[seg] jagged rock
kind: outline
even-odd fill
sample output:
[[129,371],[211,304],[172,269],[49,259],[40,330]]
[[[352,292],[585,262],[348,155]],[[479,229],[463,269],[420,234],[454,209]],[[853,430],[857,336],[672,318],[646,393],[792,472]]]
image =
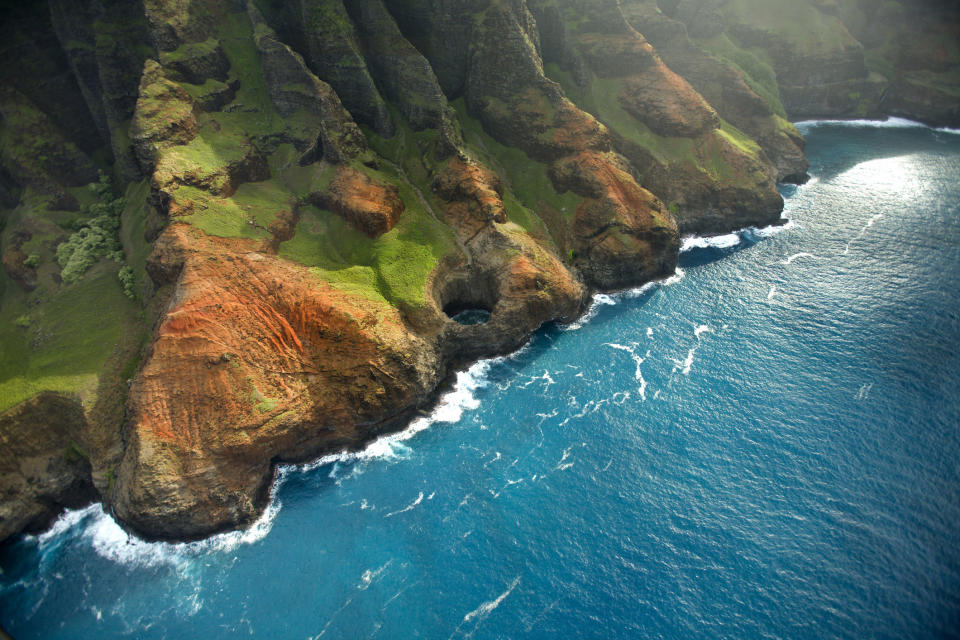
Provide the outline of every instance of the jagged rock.
[[160,61],[166,69],[172,72],[174,78],[185,80],[190,83],[199,85],[210,79],[221,81],[225,81],[230,66],[219,41],[215,38],[209,38],[200,42],[183,44],[175,50],[170,52],[160,52]]
[[85,154],[90,154],[107,140],[88,109],[82,108],[85,103],[69,52],[63,50],[51,23],[51,13],[35,3],[6,3],[0,9],[0,86],[12,88],[24,96],[53,122],[70,134],[70,138]]
[[719,0],[681,0],[676,9],[676,18],[686,24],[690,34],[694,37],[701,38],[708,38],[718,35],[724,31],[725,25],[724,17],[719,8],[723,3]]
[[6,140],[2,150],[2,163],[21,185],[30,186],[41,192],[50,194],[61,204],[69,209],[72,198],[64,192],[63,187],[80,186],[96,180],[98,175],[95,166],[88,156],[76,146],[65,133],[28,99],[10,86],[0,86],[0,114],[3,118]]
[[346,162],[356,157],[367,149],[365,138],[341,103],[338,96],[331,87],[317,78],[305,65],[302,57],[276,38],[252,3],[248,3],[248,11],[255,28],[255,40],[261,55],[261,63],[267,88],[274,106],[281,116],[288,117],[302,110],[317,117],[309,137],[294,139],[294,145],[304,154],[301,161],[310,162],[323,156],[333,163]]
[[131,128],[130,137],[137,157],[144,172],[149,174],[155,164],[160,151],[169,146],[186,144],[197,136],[199,127],[194,111],[192,98],[184,89],[166,78],[163,68],[159,63],[149,59],[145,64],[140,85],[140,95]]
[[342,0],[300,0],[301,19],[308,49],[307,56],[311,69],[323,80],[331,85],[353,117],[359,122],[368,124],[384,137],[393,136],[394,127],[386,105],[379,93],[366,65],[353,24],[344,7]]
[[344,5],[352,18],[364,47],[366,61],[373,76],[385,97],[397,104],[400,111],[415,130],[430,128],[441,128],[443,120],[447,118],[448,104],[428,61],[405,39],[381,0],[355,0]]
[[216,23],[216,14],[210,9],[223,10],[216,3],[203,0],[141,0],[149,24],[156,48],[162,52],[172,52],[182,45],[202,42],[208,38]]
[[137,4],[121,0],[49,0],[52,23],[82,92],[85,101],[103,140],[108,140],[124,177],[130,180],[141,179],[126,133],[138,96],[139,79],[147,54],[148,31],[142,10]]
[[64,508],[76,508],[86,505],[99,497],[91,481],[91,464],[80,444],[86,425],[83,409],[76,399],[47,391],[0,414],[0,542],[19,532],[38,532],[49,526]]
[[720,123],[716,113],[705,100],[688,85],[686,81],[660,63],[639,75],[632,76],[625,81],[623,90],[618,99],[625,110],[645,124],[653,131],[663,136],[684,137],[695,137],[717,128]]
[[502,184],[497,176],[478,163],[452,158],[446,162],[441,170],[437,172],[432,185],[433,190],[442,198],[453,203],[464,203],[468,209],[467,216],[486,224],[493,222],[506,222],[507,218],[502,199]]
[[808,165],[803,149],[803,142],[798,132],[784,120],[776,116],[771,105],[754,92],[745,79],[743,72],[694,45],[687,36],[686,26],[681,22],[663,15],[657,7],[643,0],[630,0],[622,5],[625,17],[650,40],[667,65],[682,76],[726,120],[756,140],[769,160],[775,166],[777,180],[803,181]]

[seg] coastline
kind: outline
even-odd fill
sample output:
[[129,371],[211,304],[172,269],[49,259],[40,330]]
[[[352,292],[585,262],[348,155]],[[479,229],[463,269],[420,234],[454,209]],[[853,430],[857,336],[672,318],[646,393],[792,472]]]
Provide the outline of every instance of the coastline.
[[[241,538],[253,531],[251,540],[259,539],[257,531],[267,531],[276,513],[276,490],[284,475],[292,470],[306,471],[337,461],[389,455],[395,445],[400,444],[435,423],[455,421],[472,400],[470,385],[475,385],[482,371],[493,361],[522,351],[532,335],[532,330],[518,348],[506,353],[495,353],[481,358],[462,368],[453,366],[423,404],[424,409],[404,411],[393,417],[384,419],[358,447],[324,453],[305,462],[275,463],[263,486],[262,499],[253,505],[257,515],[244,527],[238,528],[230,526],[192,538],[146,537],[127,526],[102,499],[78,511],[101,505],[99,509],[130,537],[145,544],[195,544],[223,536],[237,535]],[[668,286],[671,282],[684,276],[679,269],[671,275],[635,286],[606,291],[590,291],[578,315],[564,326],[569,330],[576,330],[593,317],[599,307],[620,296],[638,295],[654,286]],[[746,227],[726,233],[702,236],[690,235],[683,237],[679,253],[703,247],[730,248],[743,241],[743,233],[767,234],[789,229],[793,223],[782,217],[780,223],[762,228]],[[806,128],[826,125],[871,127],[922,128],[959,134],[958,130],[940,129],[911,121],[892,117],[885,120],[804,120],[795,125]],[[47,531],[54,530],[63,519],[70,520],[77,510],[67,510],[54,519]]]
[[[436,389],[429,410],[405,421],[400,429],[379,433],[357,448],[325,453],[311,461],[300,463],[279,463],[274,466],[267,499],[255,520],[246,527],[227,529],[194,539],[151,539],[129,529],[106,508],[103,501],[96,501],[77,509],[67,509],[59,515],[45,532],[33,536],[42,546],[76,526],[94,520],[93,545],[97,552],[122,564],[129,563],[152,565],[168,562],[181,555],[198,555],[212,550],[229,551],[241,545],[256,543],[268,535],[282,506],[276,494],[291,474],[310,473],[322,467],[340,462],[379,459],[396,459],[402,457],[405,442],[439,423],[456,423],[464,412],[480,406],[473,392],[486,386],[485,376],[491,365],[523,354],[529,346],[533,331],[520,347],[508,353],[481,358],[463,368],[452,371]],[[557,325],[564,331],[576,331],[589,323],[603,306],[616,305],[621,299],[638,297],[656,287],[668,287],[686,277],[683,269],[678,267],[673,274],[632,287],[608,291],[596,291],[589,296],[580,315],[571,322]],[[795,228],[795,222],[786,218],[783,223],[761,227],[748,226],[725,234],[684,237],[680,253],[703,248],[729,249],[737,246],[750,236],[765,238]]]

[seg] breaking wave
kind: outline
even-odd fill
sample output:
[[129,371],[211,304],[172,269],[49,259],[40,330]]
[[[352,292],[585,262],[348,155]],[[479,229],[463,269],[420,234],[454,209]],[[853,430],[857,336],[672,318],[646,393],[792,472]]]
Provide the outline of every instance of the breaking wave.
[[897,128],[901,129],[914,128],[924,128],[943,133],[954,134],[960,134],[960,129],[944,127],[931,127],[922,123],[898,117],[888,117],[887,119],[881,120],[860,119],[844,120],[835,119],[807,120],[793,123],[801,133],[805,134],[812,128],[823,126],[842,126],[862,128]]

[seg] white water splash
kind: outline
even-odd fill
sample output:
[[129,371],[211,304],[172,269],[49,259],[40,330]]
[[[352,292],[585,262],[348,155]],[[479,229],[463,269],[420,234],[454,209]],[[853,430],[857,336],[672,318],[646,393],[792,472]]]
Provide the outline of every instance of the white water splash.
[[781,262],[782,264],[789,265],[797,259],[809,257],[810,258],[817,258],[817,256],[813,254],[806,252],[800,252],[790,256]]
[[593,296],[592,301],[587,311],[576,321],[561,328],[565,331],[574,331],[580,329],[597,315],[602,306],[612,306],[617,304],[616,300],[608,294],[598,293]]
[[356,586],[358,590],[367,590],[375,580],[381,576],[392,563],[392,558],[383,565],[375,570],[368,569],[363,572],[360,583]]
[[[765,239],[786,231],[798,228],[798,225],[795,220],[791,219],[784,224],[772,225],[765,227],[748,227],[740,232],[746,235],[758,239]],[[816,183],[817,178],[811,178],[808,182],[801,186],[808,186]]]
[[72,530],[83,527],[78,538],[93,549],[97,555],[121,565],[132,567],[155,567],[165,565],[173,567],[184,567],[193,559],[212,552],[228,553],[241,545],[253,544],[265,538],[270,531],[281,505],[276,498],[276,490],[282,483],[285,476],[281,468],[271,491],[271,498],[268,506],[256,521],[246,529],[217,534],[203,540],[185,543],[151,542],[142,539],[124,530],[98,503],[79,510],[70,510],[61,515],[50,529],[37,538],[41,549],[58,541]]
[[854,242],[862,238],[868,229],[872,227],[877,221],[883,218],[883,214],[874,214],[861,229],[858,234],[847,243],[844,251],[844,255],[848,255],[851,247]]
[[772,285],[769,291],[767,296],[767,300],[772,300],[776,294],[777,290],[777,289],[776,285]]
[[944,127],[940,128],[934,128],[919,122],[897,117],[889,117],[884,120],[857,119],[851,120],[833,120],[829,119],[801,121],[793,124],[805,135],[810,128],[821,126],[842,126],[858,128],[927,128],[938,132],[952,134],[960,134],[960,129]]
[[475,609],[464,616],[463,622],[469,622],[476,618],[485,618],[501,604],[512,592],[517,587],[521,579],[518,575],[511,583],[507,589],[493,600],[485,602]]
[[480,404],[474,393],[487,385],[486,376],[492,364],[504,358],[480,360],[466,370],[459,372],[453,389],[442,396],[433,412],[412,422],[405,430],[378,438],[359,451],[331,454],[304,465],[286,465],[278,467],[267,508],[251,526],[245,529],[217,534],[203,540],[185,543],[148,542],[126,531],[97,503],[83,509],[66,511],[54,523],[49,530],[37,537],[41,546],[52,544],[74,528],[83,526],[81,538],[90,545],[99,556],[125,566],[153,567],[162,565],[179,566],[192,559],[211,552],[227,553],[242,545],[251,545],[265,538],[270,531],[282,505],[275,495],[286,477],[293,472],[309,472],[331,463],[377,459],[395,459],[407,457],[410,449],[403,443],[435,423],[451,423],[459,421],[465,411],[477,408]]
[[679,251],[682,253],[695,249],[715,248],[720,249],[730,248],[739,245],[743,239],[739,232],[735,232],[727,234],[712,236],[697,236],[691,235],[683,238]]
[[422,502],[424,498],[424,493],[420,491],[418,497],[409,505],[399,510],[387,514],[383,517],[387,518],[403,513],[410,511]]
[[689,350],[686,358],[682,361],[674,359],[675,366],[673,372],[679,371],[684,375],[689,375],[694,361],[694,355],[696,351],[696,347]]
[[679,266],[673,274],[666,278],[649,282],[639,287],[608,294],[600,293],[594,295],[590,306],[583,316],[574,322],[560,328],[564,331],[572,331],[580,329],[596,316],[602,306],[615,306],[621,299],[637,297],[658,286],[663,287],[670,286],[677,283],[685,277],[685,272]]
[[639,345],[635,343],[630,346],[621,345],[616,343],[605,343],[604,346],[629,353],[635,364],[635,378],[639,384],[638,391],[643,401],[646,401],[646,396],[647,382],[644,378],[642,371],[642,366],[648,356],[649,357],[649,351],[642,357],[636,353],[636,349]]

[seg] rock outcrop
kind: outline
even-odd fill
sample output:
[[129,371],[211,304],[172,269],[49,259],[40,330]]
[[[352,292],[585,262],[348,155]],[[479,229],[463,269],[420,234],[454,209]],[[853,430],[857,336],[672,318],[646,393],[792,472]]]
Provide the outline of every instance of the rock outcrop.
[[86,431],[84,411],[74,399],[53,393],[42,393],[0,416],[0,523],[0,540],[22,531],[37,532],[49,526],[64,508],[76,508],[91,503],[98,495],[91,481],[91,465],[87,454],[80,444]]
[[[631,287],[675,271],[681,233],[717,233],[779,222],[783,204],[775,183],[805,179],[803,140],[789,118],[899,115],[941,125],[958,125],[958,12],[946,2],[913,7],[877,0],[350,0],[48,0],[2,11],[0,47],[0,330],[25,345],[0,358],[0,538],[44,527],[59,510],[100,498],[129,529],[148,538],[185,539],[250,524],[266,505],[275,466],[359,446],[428,408],[454,369],[475,359],[516,350],[542,323],[573,321],[595,291]],[[87,252],[88,275],[65,271],[67,244]],[[463,326],[451,317],[470,308],[490,312],[483,324]],[[98,339],[69,339],[73,327]]]

